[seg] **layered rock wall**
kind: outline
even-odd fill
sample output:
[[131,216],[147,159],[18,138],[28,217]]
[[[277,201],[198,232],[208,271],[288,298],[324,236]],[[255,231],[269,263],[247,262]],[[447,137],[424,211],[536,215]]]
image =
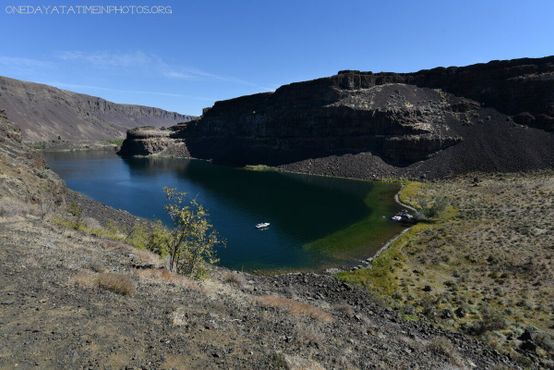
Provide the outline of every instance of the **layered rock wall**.
[[[262,93],[219,102],[204,111],[203,116],[186,124],[172,127],[168,139],[161,140],[152,134],[151,142],[130,135],[122,150],[123,155],[162,153],[174,142],[179,142],[190,156],[232,164],[254,164],[283,165],[313,159],[369,153],[396,168],[408,167],[433,160],[434,166],[444,172],[444,165],[435,159],[442,157],[458,172],[487,169],[542,168],[552,166],[553,137],[551,124],[554,110],[554,57],[538,59],[521,59],[462,67],[440,68],[405,74],[343,71],[334,76],[282,86],[273,93]],[[479,159],[479,152],[486,153],[486,166]],[[515,159],[508,158],[511,150]],[[132,149],[135,144],[141,148]]]

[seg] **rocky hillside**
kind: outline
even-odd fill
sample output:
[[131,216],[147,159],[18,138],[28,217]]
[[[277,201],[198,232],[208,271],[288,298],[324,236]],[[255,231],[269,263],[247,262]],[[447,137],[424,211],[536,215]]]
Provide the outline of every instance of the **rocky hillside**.
[[[45,167],[40,155],[21,142],[21,132],[7,121],[2,111],[0,118],[0,257],[0,368],[118,368],[167,369],[263,368],[267,369],[400,368],[516,368],[512,360],[472,338],[433,327],[423,319],[408,321],[380,304],[366,291],[341,282],[332,276],[312,274],[291,274],[279,276],[257,276],[213,268],[211,278],[199,282],[168,272],[158,256],[118,241],[66,225],[68,193],[57,176]],[[101,230],[102,224],[118,225],[120,219],[130,216],[88,200],[79,218],[95,230]]]
[[41,214],[64,203],[65,188],[58,176],[46,168],[45,162],[40,154],[31,150],[23,144],[21,130],[8,121],[4,111],[0,109],[0,213],[21,212],[31,212],[35,214]]
[[264,93],[218,102],[211,109],[206,109],[202,117],[187,124],[175,126],[166,133],[150,133],[152,140],[138,130],[130,132],[120,154],[125,155],[143,155],[169,152],[234,164],[265,164],[284,167],[298,171],[363,178],[379,176],[444,176],[471,171],[513,171],[554,167],[554,133],[552,125],[554,114],[554,57],[539,59],[523,59],[461,67],[441,68],[405,74],[344,71],[334,76],[282,86],[273,93]]
[[46,85],[22,81],[4,77],[0,77],[0,109],[4,109],[9,119],[22,130],[23,140],[31,142],[41,142],[53,140],[76,141],[94,141],[107,140],[123,137],[126,130],[135,127],[147,125],[157,127],[173,125],[177,123],[188,121],[194,117],[164,110],[157,108],[134,105],[116,104],[100,98],[63,90]]

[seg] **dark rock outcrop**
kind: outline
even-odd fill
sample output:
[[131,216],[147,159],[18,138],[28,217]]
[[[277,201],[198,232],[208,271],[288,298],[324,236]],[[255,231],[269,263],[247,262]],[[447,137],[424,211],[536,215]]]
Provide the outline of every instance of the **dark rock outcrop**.
[[23,140],[31,142],[43,142],[51,140],[62,140],[71,142],[108,140],[124,136],[126,130],[136,127],[148,125],[157,127],[173,125],[190,120],[196,117],[166,111],[158,108],[135,105],[118,104],[100,98],[59,89],[46,85],[17,80],[0,76],[0,109],[4,109],[8,118],[22,131]]
[[[190,156],[232,164],[266,164],[304,171],[308,159],[310,172],[357,177],[394,174],[444,176],[470,171],[509,171],[544,168],[554,165],[554,137],[551,121],[554,114],[554,57],[539,59],[524,59],[475,65],[466,67],[439,68],[406,74],[342,71],[334,76],[282,86],[273,93],[264,93],[218,102],[204,112],[202,118],[172,128],[169,137],[173,140],[165,140],[162,146],[153,144],[143,138],[135,140],[136,132],[130,133],[121,153],[126,155],[174,152],[177,144]],[[339,165],[345,169],[321,169],[338,163],[326,165],[328,158],[350,158]],[[159,141],[155,134],[151,133],[153,141]],[[373,159],[369,160],[363,154],[370,154]]]
[[183,139],[179,138],[176,132],[183,130],[187,125],[182,123],[167,129],[160,129],[150,126],[140,127],[133,129],[127,131],[127,136],[118,153],[123,156],[145,156],[161,154],[165,156],[192,157]]

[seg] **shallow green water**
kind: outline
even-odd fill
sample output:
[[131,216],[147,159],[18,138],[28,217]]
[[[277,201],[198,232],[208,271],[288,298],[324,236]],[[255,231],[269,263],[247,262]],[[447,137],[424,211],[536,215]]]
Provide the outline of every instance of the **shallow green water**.
[[[227,247],[218,251],[221,264],[236,269],[317,269],[332,266],[349,264],[373,254],[383,243],[401,230],[401,226],[389,221],[389,217],[399,209],[392,198],[398,189],[397,185],[263,171],[256,171],[219,166],[204,161],[177,159],[123,159],[110,152],[47,153],[47,160],[51,168],[61,176],[69,187],[102,202],[146,218],[159,218],[168,222],[163,210],[164,199],[163,186],[172,186],[196,198],[209,209],[211,222],[228,242]],[[265,231],[257,230],[254,224],[267,221],[272,225]]]

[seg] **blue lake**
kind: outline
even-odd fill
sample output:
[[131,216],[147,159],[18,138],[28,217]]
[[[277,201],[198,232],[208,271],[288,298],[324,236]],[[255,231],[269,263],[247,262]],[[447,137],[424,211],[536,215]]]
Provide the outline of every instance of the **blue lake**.
[[[46,153],[48,165],[63,178],[68,187],[113,207],[123,209],[141,217],[169,222],[163,207],[166,200],[162,189],[167,185],[198,199],[210,212],[210,220],[227,242],[227,248],[217,250],[221,265],[240,270],[316,270],[331,266],[346,265],[374,254],[381,245],[401,230],[401,226],[388,220],[400,208],[393,200],[397,185],[267,171],[258,171],[215,165],[205,161],[163,158],[143,158],[123,159],[111,152],[84,152]],[[267,230],[257,230],[255,224],[266,221],[272,224]]]

